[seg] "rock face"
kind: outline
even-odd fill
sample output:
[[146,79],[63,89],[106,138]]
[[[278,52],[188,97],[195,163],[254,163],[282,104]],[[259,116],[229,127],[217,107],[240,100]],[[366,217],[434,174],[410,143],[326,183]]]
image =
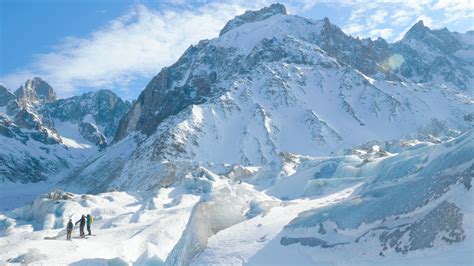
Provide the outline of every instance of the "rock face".
[[6,88],[4,86],[0,85],[0,107],[3,107],[7,105],[11,100],[15,99],[15,95]]
[[22,128],[31,129],[38,129],[41,127],[42,123],[40,118],[35,114],[25,109],[23,109],[15,115],[15,124]]
[[278,4],[273,4],[268,7],[265,7],[257,11],[247,11],[243,14],[238,16],[226,23],[225,27],[221,31],[219,35],[220,36],[234,28],[238,27],[244,24],[259,21],[264,20],[276,14],[281,14],[285,15],[287,14],[285,6],[281,4],[277,3]]
[[25,85],[22,86],[14,92],[19,102],[24,104],[28,103],[33,104],[38,102],[45,103],[49,103],[53,102],[57,100],[55,91],[53,90],[51,86],[40,78],[36,77],[31,80],[26,81]]
[[431,30],[423,24],[423,21],[418,21],[406,34],[403,39],[393,45],[393,50],[395,54],[399,54],[403,60],[399,67],[395,72],[400,75],[417,82],[428,82],[440,76],[444,81],[453,84],[458,88],[465,90],[472,89],[474,85],[472,69],[474,63],[472,56],[464,56],[474,49],[474,45],[472,41],[474,35],[467,33],[463,34],[451,32],[445,28],[438,30]]
[[20,182],[24,183],[42,181],[60,174],[65,174],[71,168],[75,167],[99,150],[103,150],[107,145],[107,137],[112,138],[115,133],[120,118],[128,109],[129,103],[123,101],[112,92],[107,90],[101,90],[66,99],[57,99],[54,90],[44,81],[38,77],[28,81],[13,94],[3,87],[0,88],[1,99],[0,122],[0,181]]
[[87,122],[91,121],[98,126],[103,128],[103,134],[109,138],[113,137],[117,129],[121,116],[126,112],[130,106],[130,103],[122,100],[110,90],[98,90],[100,91],[86,93],[80,96],[76,96],[65,99],[60,99],[52,103],[45,106],[45,112],[51,117],[63,121],[72,121],[79,123],[83,121]]
[[[258,11],[250,11],[229,21],[218,39],[200,42],[197,46],[191,46],[175,64],[162,70],[148,85],[120,124],[115,141],[122,139],[130,132],[139,131],[149,136],[164,119],[181,111],[193,104],[200,104],[217,95],[221,95],[228,90],[224,84],[236,80],[265,62],[271,63],[277,61],[308,65],[315,64],[308,58],[315,55],[328,55],[343,67],[357,70],[365,75],[377,80],[386,80],[395,82],[436,84],[435,80],[441,78],[444,82],[462,90],[474,87],[473,61],[458,55],[466,51],[472,51],[474,47],[469,40],[473,38],[471,34],[452,33],[447,30],[431,30],[423,25],[422,21],[415,24],[402,40],[391,44],[380,38],[374,41],[370,39],[356,39],[345,34],[340,28],[333,24],[326,18],[317,22],[294,16],[287,15],[283,6],[273,5]],[[252,29],[255,25],[268,29],[266,35],[255,36],[249,33],[243,33],[244,29]],[[310,47],[317,47],[318,51],[309,51]],[[306,52],[298,55],[296,48]],[[329,61],[324,68],[331,67]],[[277,26],[281,27],[282,32],[278,32]],[[205,66],[210,68],[204,71]]]
[[98,129],[94,124],[87,122],[82,122],[79,126],[79,131],[81,135],[82,136],[87,140],[93,143],[101,149],[105,148],[107,145],[106,139],[105,137]]

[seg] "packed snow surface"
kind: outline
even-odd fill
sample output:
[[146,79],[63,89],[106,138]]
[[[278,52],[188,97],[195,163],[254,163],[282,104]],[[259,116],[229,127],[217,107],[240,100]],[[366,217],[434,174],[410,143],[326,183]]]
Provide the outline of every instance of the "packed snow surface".
[[[283,166],[290,174],[269,183],[258,174],[266,169],[247,169],[246,175],[237,173],[245,170],[236,170],[226,175],[216,174],[202,166],[166,187],[148,191],[124,192],[107,192],[94,195],[55,191],[47,193],[25,206],[1,213],[0,220],[0,260],[5,262],[86,265],[110,265],[114,263],[121,265],[208,265],[317,264],[328,265],[354,263],[359,265],[372,264],[404,264],[409,263],[467,265],[474,263],[472,255],[474,215],[472,181],[474,166],[474,135],[470,132],[438,144],[427,142],[416,145],[393,146],[390,151],[384,151],[383,144],[359,147],[351,154],[328,157],[314,157],[292,156]],[[95,219],[92,229],[93,235],[80,238],[75,226],[72,241],[65,240],[65,225],[70,217],[75,222],[81,215],[91,213]],[[2,194],[2,205],[9,194]]]

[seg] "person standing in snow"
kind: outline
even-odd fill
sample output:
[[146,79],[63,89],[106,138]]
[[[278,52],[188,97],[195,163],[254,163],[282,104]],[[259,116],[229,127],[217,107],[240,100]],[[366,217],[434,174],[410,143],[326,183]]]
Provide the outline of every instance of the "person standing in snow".
[[81,219],[76,222],[75,224],[76,226],[79,222],[80,224],[79,230],[80,232],[80,236],[83,237],[85,236],[84,229],[86,221],[85,215],[82,215]]
[[73,227],[74,226],[72,220],[73,219],[69,219],[69,221],[67,225],[67,240],[71,240],[71,238]]
[[93,218],[89,213],[86,218],[87,225],[88,235],[91,235],[91,226],[93,222]]

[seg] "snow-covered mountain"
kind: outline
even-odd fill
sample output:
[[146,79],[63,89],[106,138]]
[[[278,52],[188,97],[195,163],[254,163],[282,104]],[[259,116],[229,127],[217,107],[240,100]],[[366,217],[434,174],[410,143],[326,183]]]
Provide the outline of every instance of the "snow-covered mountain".
[[0,87],[1,100],[0,105],[0,136],[1,141],[0,158],[0,182],[19,182],[23,183],[43,181],[52,178],[59,174],[65,174],[91,156],[107,146],[107,138],[111,139],[116,130],[120,117],[129,109],[129,103],[123,101],[111,91],[103,90],[65,99],[57,99],[55,91],[48,83],[38,77],[28,81],[13,93],[4,87]]
[[[10,249],[0,249],[0,260],[14,263],[160,265],[242,265],[369,264],[473,264],[474,217],[472,181],[474,166],[474,90],[474,34],[429,29],[419,22],[399,42],[352,38],[326,18],[318,21],[287,14],[284,5],[275,4],[257,11],[248,11],[228,22],[218,37],[190,46],[176,63],[163,69],[155,76],[128,110],[115,106],[120,101],[95,93],[58,101],[45,85],[37,96],[25,91],[26,106],[7,90],[0,89],[0,94],[12,99],[5,106],[2,122],[15,136],[40,131],[62,146],[70,133],[90,136],[88,141],[99,145],[109,139],[107,148],[90,156],[57,185],[67,192],[55,191],[42,195],[28,205],[0,214],[0,247],[8,245]],[[98,236],[63,242],[67,219],[90,212],[95,218],[94,229]]]
[[[327,155],[335,151],[374,140],[384,141],[404,137],[434,126],[432,134],[444,128],[462,132],[472,127],[473,85],[473,62],[457,55],[458,51],[472,51],[471,34],[450,33],[446,30],[432,31],[419,22],[398,42],[390,44],[383,40],[355,39],[346,35],[327,19],[317,21],[286,14],[284,6],[276,4],[258,11],[250,11],[230,21],[217,39],[205,40],[187,50],[175,64],[162,70],[148,85],[121,120],[115,139],[116,147],[87,161],[83,166],[65,181],[69,184],[79,184],[82,189],[96,192],[114,188],[127,189],[147,189],[158,186],[163,178],[167,177],[170,165],[178,165],[185,161],[248,166],[279,165],[282,152],[312,156]],[[431,62],[436,57],[441,62]]]

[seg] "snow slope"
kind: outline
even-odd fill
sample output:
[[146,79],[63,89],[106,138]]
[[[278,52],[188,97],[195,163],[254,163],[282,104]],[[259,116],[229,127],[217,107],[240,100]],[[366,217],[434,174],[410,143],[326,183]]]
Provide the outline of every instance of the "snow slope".
[[[354,47],[363,47],[364,42],[347,36],[328,20],[314,21],[286,14],[276,6],[275,15],[267,16],[269,10],[256,11],[256,16],[245,23],[237,23],[215,39],[203,41],[189,48],[175,64],[162,70],[148,85],[121,121],[114,142],[118,143],[138,134],[142,136],[135,149],[121,154],[113,153],[96,155],[92,160],[106,164],[87,164],[64,181],[65,188],[81,187],[94,192],[101,191],[94,185],[100,182],[102,191],[112,188],[127,189],[147,189],[158,186],[167,173],[170,164],[177,168],[189,161],[207,164],[228,164],[261,167],[280,163],[282,153],[291,153],[309,156],[329,155],[334,152],[374,140],[383,141],[404,138],[421,131],[433,137],[443,129],[464,132],[472,127],[473,93],[469,77],[464,84],[467,88],[461,87],[438,76],[421,82],[417,77],[406,77],[394,69],[389,73],[382,68],[371,74],[362,72],[362,66],[352,64],[341,55]],[[113,168],[99,156],[127,158]],[[385,48],[384,53],[393,53],[392,48],[401,54],[413,51],[394,44]],[[436,34],[424,27],[416,27],[405,40],[411,40],[413,34]],[[472,71],[464,63],[452,68],[472,76]],[[368,60],[368,54],[353,54],[353,61]],[[332,45],[338,52],[332,52],[327,45],[337,37],[342,42]],[[432,131],[424,130],[433,125],[439,126]],[[437,56],[445,50],[436,48]],[[419,56],[429,56],[420,52]],[[424,42],[417,45],[429,45]]]
[[[471,253],[474,242],[473,233],[474,217],[472,181],[474,165],[474,134],[469,132],[454,139],[437,144],[428,142],[411,145],[401,144],[398,152],[383,150],[382,145],[373,145],[365,149],[359,148],[351,154],[329,157],[307,157],[293,155],[284,166],[293,169],[293,173],[279,179],[265,189],[251,184],[258,180],[258,171],[248,169],[247,175],[238,175],[236,170],[230,174],[220,176],[201,166],[200,171],[185,176],[167,187],[152,191],[132,192],[108,192],[95,195],[62,193],[50,193],[21,208],[5,213],[0,220],[0,248],[0,259],[9,262],[29,262],[49,264],[68,263],[75,265],[118,263],[139,265],[160,264],[172,265],[207,264],[229,265],[296,264],[319,264],[328,265],[354,263],[359,265],[421,263],[426,264],[465,265],[473,263]],[[71,242],[64,241],[64,227],[68,218],[78,219],[80,215],[90,213],[95,217],[93,232],[97,235],[82,239],[75,236]]]

